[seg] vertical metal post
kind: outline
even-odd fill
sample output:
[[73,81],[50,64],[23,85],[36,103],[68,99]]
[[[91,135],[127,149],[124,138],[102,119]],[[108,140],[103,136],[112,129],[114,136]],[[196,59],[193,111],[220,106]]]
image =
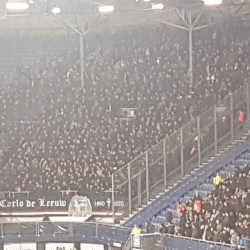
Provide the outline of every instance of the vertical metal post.
[[149,162],[148,151],[146,151],[146,189],[147,197],[147,201],[148,203],[150,199],[149,188]]
[[56,222],[53,222],[53,226],[54,230],[53,236],[57,235],[56,234],[56,230],[57,232],[56,228],[57,230],[55,223]]
[[73,229],[72,222],[69,222],[69,237],[73,237]]
[[190,10],[188,13],[188,18],[189,34],[189,66],[190,82],[190,87],[193,87],[193,35],[192,18],[192,13]]
[[216,105],[214,105],[214,137],[215,151],[215,155],[218,151],[218,145],[217,130],[217,118]]
[[131,166],[129,162],[128,164],[128,194],[129,208],[129,212],[131,215],[132,211],[132,197],[131,190],[132,192],[131,183]]
[[71,221],[71,237],[75,236],[74,235],[73,223]]
[[249,82],[246,83],[247,87],[246,85],[247,91],[247,132],[250,128],[250,107],[249,92],[249,88],[250,90],[249,86]]
[[198,167],[200,167],[201,163],[201,149],[200,134],[200,116],[198,116],[197,119],[197,128],[198,136],[197,134],[198,138],[197,142],[198,152]]
[[160,249],[163,250],[164,250],[164,234],[162,234],[160,235],[161,239],[161,244]]
[[183,134],[183,127],[181,127],[180,130],[180,142],[181,158],[181,167],[182,177],[186,176],[185,175],[184,166],[184,154],[183,149],[184,151]]
[[130,240],[130,249],[133,249],[133,241],[134,235],[135,234],[131,233]]
[[145,238],[143,234],[140,234],[139,237],[140,242],[141,246],[141,250],[147,250],[145,249],[144,249],[144,245],[146,242],[145,243],[146,239],[146,236]]
[[137,179],[138,185],[138,207],[140,207],[142,203],[141,192],[142,194],[141,189],[141,169],[140,171]]
[[40,223],[39,222],[35,223],[37,224],[37,230],[36,228],[37,231],[36,236],[39,237],[40,235]]
[[233,106],[233,95],[231,92],[230,99],[230,108],[231,116],[230,114],[231,120],[231,140],[233,143],[234,137],[234,121]]
[[98,221],[96,221],[96,234],[95,238],[98,238]]
[[84,37],[81,33],[80,38],[80,58],[81,74],[81,87],[83,91],[85,87],[85,64],[84,60],[85,62],[84,57]]
[[164,174],[164,187],[166,191],[167,187],[167,176],[166,161],[166,139],[164,139],[163,144],[163,155],[164,159],[163,157],[164,162],[163,160]]
[[115,186],[114,179],[114,175],[113,173],[111,179],[112,177],[112,208],[113,220],[114,225],[115,223]]

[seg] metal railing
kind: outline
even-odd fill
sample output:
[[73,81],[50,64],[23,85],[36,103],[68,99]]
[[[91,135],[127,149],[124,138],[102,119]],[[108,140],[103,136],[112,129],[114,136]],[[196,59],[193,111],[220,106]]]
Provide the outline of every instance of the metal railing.
[[[129,215],[134,210],[142,205],[146,205],[151,199],[155,199],[159,193],[164,193],[167,188],[186,175],[198,167],[210,157],[214,155],[221,149],[235,140],[240,138],[249,128],[249,117],[250,113],[249,102],[249,82],[245,84],[215,105],[157,144],[112,174],[112,202],[113,220],[115,221]],[[118,198],[114,193],[118,191],[122,194],[125,201],[124,206],[119,208],[116,203]],[[240,110],[244,115],[244,121],[240,121],[239,116]],[[115,216],[116,212],[123,210],[122,217]]]
[[130,250],[132,246],[132,234],[131,234],[126,242],[123,247],[122,250]]
[[112,240],[117,242],[121,242],[122,245],[126,243],[131,233],[131,229],[122,227],[113,227],[115,226],[100,223],[90,222],[79,223],[75,222],[51,222],[45,221],[43,222],[28,222],[0,223],[0,238],[11,237],[19,237],[21,243],[22,239],[20,238],[24,237],[24,240],[27,240],[27,236],[34,237],[49,237],[54,236],[64,235],[68,237],[86,237],[94,239],[102,238],[103,239]]
[[[211,249],[215,250],[216,249],[218,250],[235,249],[236,245],[234,245],[218,242],[209,241],[201,239],[191,238],[180,236],[168,234],[153,233],[155,234],[139,234],[141,245],[140,249],[143,250],[148,250],[155,249],[153,250],[174,249],[178,250],[191,249]],[[131,234],[130,240],[131,240],[130,244],[131,248],[125,249],[128,250],[133,249],[133,244],[134,244],[133,240],[134,236],[138,237],[138,235]],[[244,249],[244,246],[242,246],[242,249]]]

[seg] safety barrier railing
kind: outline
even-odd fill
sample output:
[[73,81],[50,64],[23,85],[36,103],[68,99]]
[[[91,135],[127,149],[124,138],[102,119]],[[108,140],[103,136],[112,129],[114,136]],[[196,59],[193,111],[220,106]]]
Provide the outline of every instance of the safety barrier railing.
[[132,241],[132,234],[131,234],[123,247],[122,250],[131,250],[132,248],[132,243],[131,245]]
[[104,238],[111,239],[124,245],[128,239],[131,233],[131,229],[122,227],[114,227],[114,226],[101,223],[89,222],[80,223],[72,222],[53,222],[44,221],[40,222],[26,222],[0,223],[0,237],[5,238],[6,236],[11,237],[17,237],[21,238],[24,237],[27,241],[27,236],[40,237],[64,235],[68,237],[86,237],[95,239],[100,238]]
[[[240,138],[245,132],[249,130],[249,117],[250,113],[249,102],[249,83],[246,83],[234,92],[227,96],[221,101],[185,125],[127,164],[122,167],[112,174],[112,201],[113,221],[117,221],[130,214],[136,209],[142,205],[146,205],[150,200],[155,198],[160,193],[164,193],[167,188],[172,185],[178,180],[200,166],[203,163],[210,157],[216,155],[217,152],[235,140]],[[120,207],[116,204],[118,199],[114,192],[118,191],[125,201],[124,206]],[[117,211],[123,211],[122,217],[116,216]]]
[[0,196],[2,196],[15,197],[16,195],[29,197],[31,192],[32,191],[3,191],[5,192],[0,192]]
[[[131,242],[130,243],[131,249],[135,248],[143,250],[148,250],[155,249],[153,250],[174,249],[178,250],[191,249],[209,249],[218,250],[235,249],[236,245],[237,244],[229,244],[218,242],[204,240],[202,239],[190,238],[182,236],[167,234],[153,233],[155,234],[134,234],[132,233],[130,238]],[[244,246],[241,246],[241,249],[244,249]],[[246,242],[249,239],[245,239]]]

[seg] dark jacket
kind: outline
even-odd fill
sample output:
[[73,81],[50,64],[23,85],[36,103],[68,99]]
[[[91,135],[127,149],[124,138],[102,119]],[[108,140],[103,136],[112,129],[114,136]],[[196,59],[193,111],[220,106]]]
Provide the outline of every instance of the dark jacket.
[[183,215],[180,217],[179,224],[180,228],[185,228],[186,222],[186,217],[187,216]]
[[155,226],[153,224],[149,223],[148,224],[146,229],[146,233],[150,234],[155,233]]
[[164,224],[160,229],[159,232],[164,234],[168,233],[168,226],[167,228]]
[[185,236],[187,237],[191,237],[192,235],[192,231],[193,231],[191,226],[187,226],[189,227],[186,227]]
[[174,232],[175,226],[171,224],[171,225],[168,226],[168,234],[174,234]]
[[166,223],[171,223],[173,219],[173,213],[170,211],[169,210],[166,214]]

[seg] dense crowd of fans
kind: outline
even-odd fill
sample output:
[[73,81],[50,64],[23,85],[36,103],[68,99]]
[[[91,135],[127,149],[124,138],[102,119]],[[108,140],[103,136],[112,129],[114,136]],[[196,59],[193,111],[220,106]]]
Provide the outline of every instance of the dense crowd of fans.
[[[249,79],[249,61],[250,47],[242,34],[236,33],[237,28],[232,31],[225,28],[206,30],[207,35],[194,35],[194,86],[189,86],[188,61],[188,46],[186,33],[164,27],[122,30],[110,35],[113,42],[106,54],[99,43],[95,50],[87,54],[85,60],[85,90],[80,90],[80,70],[79,51],[75,48],[59,54],[52,59],[44,56],[37,62],[28,67],[6,70],[1,73],[0,109],[1,119],[0,125],[2,151],[0,177],[0,190],[14,190],[18,188],[25,190],[32,190],[32,194],[51,194],[51,191],[75,189],[85,193],[90,191],[101,192],[110,187],[110,177],[112,172],[188,122],[191,118],[205,110]],[[121,108],[136,108],[136,117],[132,119],[121,119]]]
[[245,166],[243,169],[237,168],[236,172],[229,175],[227,179],[222,180],[218,174],[215,181],[216,184],[211,193],[207,194],[203,200],[197,192],[193,198],[189,198],[185,204],[178,204],[177,212],[179,219],[179,226],[172,224],[173,214],[171,210],[167,211],[166,218],[167,224],[160,229],[160,232],[212,241],[235,245],[240,249],[244,246],[245,240],[250,238],[250,168],[249,166]]

